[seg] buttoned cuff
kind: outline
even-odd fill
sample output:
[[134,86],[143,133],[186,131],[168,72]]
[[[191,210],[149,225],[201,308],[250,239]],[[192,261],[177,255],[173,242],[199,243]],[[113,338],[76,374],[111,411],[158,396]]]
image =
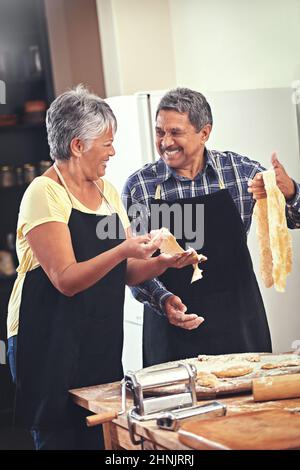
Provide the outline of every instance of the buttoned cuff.
[[169,292],[162,288],[157,288],[153,294],[153,296],[157,305],[159,308],[160,315],[161,314],[165,316],[166,315],[165,308],[164,306],[167,299],[168,298],[173,295],[171,292]]
[[294,195],[293,199],[286,201],[286,204],[288,208],[292,208],[297,210],[300,214],[300,184],[299,184],[294,181],[295,186],[296,190],[295,197]]

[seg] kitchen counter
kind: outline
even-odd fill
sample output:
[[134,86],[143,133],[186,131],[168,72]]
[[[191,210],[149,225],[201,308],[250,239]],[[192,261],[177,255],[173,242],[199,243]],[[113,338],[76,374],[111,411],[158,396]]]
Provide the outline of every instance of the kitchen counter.
[[[143,445],[133,445],[130,439],[127,421],[127,417],[125,413],[112,419],[121,408],[121,393],[120,382],[71,390],[70,393],[75,403],[93,413],[102,415],[111,420],[103,424],[105,448],[114,450],[123,449],[138,450],[142,449],[157,450],[188,450],[192,448],[203,449],[214,449],[221,448],[215,440],[205,440],[194,442],[190,439],[190,447],[180,442],[178,432],[163,430],[158,428],[155,420],[143,422],[136,422],[135,429],[135,439],[143,438]],[[232,396],[228,398],[218,398],[216,399],[227,406],[227,418],[239,414],[251,419],[256,416],[258,411],[270,411],[266,414],[273,426],[273,419],[278,419],[278,414],[284,410],[292,410],[291,416],[297,414],[297,421],[300,416],[300,398],[262,402],[254,402],[251,394],[246,395]],[[300,449],[300,425],[298,438],[289,441],[288,428],[283,428],[280,438],[280,449]],[[278,432],[272,441],[272,432],[266,440],[264,450],[278,448]],[[239,433],[236,437],[243,447],[243,439],[247,439],[247,433],[243,433]],[[264,442],[263,435],[265,424],[261,428],[260,447],[252,447],[261,449]],[[132,400],[127,398],[127,408],[132,407]],[[210,418],[214,422],[224,418]],[[201,404],[208,403],[208,400],[197,402]]]

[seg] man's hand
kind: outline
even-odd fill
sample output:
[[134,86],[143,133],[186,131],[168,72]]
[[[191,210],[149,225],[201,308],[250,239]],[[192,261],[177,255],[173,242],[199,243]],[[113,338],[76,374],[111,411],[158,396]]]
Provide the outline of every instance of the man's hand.
[[[277,185],[285,197],[286,200],[289,200],[293,198],[296,190],[294,182],[288,175],[285,170],[283,166],[279,161],[276,153],[273,153],[271,159],[272,165],[275,172]],[[248,192],[253,193],[253,198],[257,200],[259,199],[266,198],[267,196],[265,189],[263,178],[261,173],[257,173],[252,181],[250,180],[248,183]]]
[[279,188],[285,197],[286,200],[290,200],[295,196],[296,188],[294,182],[288,175],[285,170],[283,166],[279,161],[276,153],[273,153],[271,159],[272,165],[275,171],[276,177],[276,182]]
[[195,250],[190,249],[186,251],[172,256],[164,253],[162,253],[158,256],[159,260],[166,269],[169,268],[173,268],[180,269],[189,265],[196,264],[200,263],[199,262],[199,256]]
[[168,297],[165,303],[165,309],[167,317],[170,323],[175,326],[190,330],[197,328],[204,320],[204,318],[199,316],[195,314],[186,314],[187,307],[183,304],[181,300],[178,296],[173,295]]

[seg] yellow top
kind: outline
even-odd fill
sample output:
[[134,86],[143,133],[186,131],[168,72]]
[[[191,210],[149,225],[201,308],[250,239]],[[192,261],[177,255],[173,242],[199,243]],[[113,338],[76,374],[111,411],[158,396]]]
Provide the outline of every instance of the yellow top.
[[26,234],[35,227],[44,223],[54,221],[68,224],[69,218],[71,213],[72,207],[86,213],[102,215],[110,215],[110,210],[105,200],[109,201],[109,205],[118,213],[125,231],[130,225],[124,206],[114,186],[106,180],[103,180],[103,193],[104,197],[100,206],[97,211],[93,211],[86,207],[69,192],[69,195],[63,186],[47,176],[41,176],[34,179],[25,192],[21,202],[18,219],[16,242],[16,248],[19,264],[17,271],[18,275],[11,294],[8,307],[8,316],[7,325],[8,337],[16,335],[18,331],[19,317],[19,311],[21,300],[23,283],[25,279],[25,274],[39,266],[39,262],[34,255],[26,239]]

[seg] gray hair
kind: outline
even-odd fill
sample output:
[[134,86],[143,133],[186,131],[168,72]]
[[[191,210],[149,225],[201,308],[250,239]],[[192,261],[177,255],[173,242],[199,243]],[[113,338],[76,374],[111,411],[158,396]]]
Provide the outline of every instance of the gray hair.
[[191,124],[195,127],[197,133],[207,124],[212,124],[213,120],[210,106],[205,97],[199,92],[186,88],[177,88],[172,90],[171,90],[165,94],[159,103],[156,113],[156,119],[160,110],[173,110],[179,113],[187,113]]
[[78,85],[77,87],[65,92],[56,98],[51,104],[47,112],[46,119],[48,142],[50,149],[50,155],[53,160],[69,160],[71,156],[70,145],[72,139],[77,138],[83,141],[85,150],[89,149],[93,140],[106,131],[111,126],[115,134],[117,127],[117,122],[114,114],[110,107],[103,99],[92,93],[82,85]]

